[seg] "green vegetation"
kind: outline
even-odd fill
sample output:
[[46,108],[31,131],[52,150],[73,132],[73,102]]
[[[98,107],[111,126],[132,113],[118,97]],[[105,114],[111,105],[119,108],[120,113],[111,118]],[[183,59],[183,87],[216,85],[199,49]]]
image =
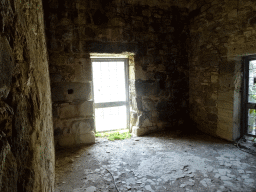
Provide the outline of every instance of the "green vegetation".
[[129,132],[125,132],[121,133],[118,131],[114,131],[116,132],[104,132],[102,133],[96,132],[95,136],[98,137],[107,137],[109,141],[110,140],[112,141],[115,140],[122,140],[126,139],[131,138],[131,134]]

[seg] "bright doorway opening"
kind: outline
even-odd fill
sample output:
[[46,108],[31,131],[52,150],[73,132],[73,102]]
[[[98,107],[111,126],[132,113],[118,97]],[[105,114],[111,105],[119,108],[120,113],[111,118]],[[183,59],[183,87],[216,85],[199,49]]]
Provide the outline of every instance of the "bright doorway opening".
[[93,89],[95,120],[95,128],[97,132],[112,131],[112,130],[129,129],[129,109],[128,78],[128,59],[124,58],[99,58],[91,57],[92,64],[93,78]]
[[244,130],[246,135],[252,136],[256,137],[256,56],[248,56],[245,60],[245,73],[244,77],[245,87],[244,93],[245,91],[244,100],[245,103],[244,106],[245,112],[244,110],[245,118],[245,128]]

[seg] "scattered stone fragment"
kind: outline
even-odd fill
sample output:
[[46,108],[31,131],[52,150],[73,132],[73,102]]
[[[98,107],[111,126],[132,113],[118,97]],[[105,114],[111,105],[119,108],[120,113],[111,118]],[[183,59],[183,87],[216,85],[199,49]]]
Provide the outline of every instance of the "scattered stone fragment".
[[145,189],[153,192],[154,190],[153,191],[150,185],[146,185],[148,186],[145,186]]
[[86,188],[86,192],[96,192],[97,190],[98,189],[94,186],[89,186],[91,187]]
[[205,181],[201,180],[200,183],[205,187],[207,187],[207,185]]
[[253,183],[254,181],[254,179],[251,179],[249,178],[244,180],[246,181],[244,182],[249,183]]
[[181,184],[180,187],[183,188],[187,185],[185,184]]
[[219,174],[217,174],[213,177],[218,178],[220,178],[221,175]]
[[232,179],[226,176],[221,176],[221,180],[225,181],[230,180]]
[[218,169],[220,175],[226,175],[227,174],[227,170],[225,169]]

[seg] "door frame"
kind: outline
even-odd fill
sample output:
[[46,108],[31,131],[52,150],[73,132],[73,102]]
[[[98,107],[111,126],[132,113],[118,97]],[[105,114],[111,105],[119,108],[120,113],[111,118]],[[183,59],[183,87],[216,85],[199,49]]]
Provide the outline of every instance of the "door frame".
[[256,109],[256,103],[249,103],[248,100],[248,94],[249,76],[249,62],[252,60],[256,60],[256,55],[249,55],[251,56],[247,56],[243,57],[243,79],[242,86],[243,84],[242,97],[242,103],[241,101],[242,107],[241,105],[242,113],[242,126],[241,133],[242,137],[244,135],[255,137],[256,137],[256,135],[248,134],[248,109]]
[[[111,107],[111,103],[113,107],[114,106],[118,106],[118,104],[122,104],[126,105],[127,126],[126,129],[129,129],[130,121],[130,114],[129,95],[129,67],[128,58],[115,58],[113,54],[113,57],[102,58],[102,57],[95,58],[91,58],[92,72],[92,89],[93,105],[93,109],[95,120],[94,119],[94,124],[95,132],[97,131],[96,128],[96,123],[95,108],[98,108]],[[109,102],[110,104],[110,106],[106,106],[108,105],[104,104],[105,103],[95,104],[94,99],[94,91],[93,72],[93,62],[104,62],[108,61],[110,62],[113,61],[123,61],[124,63],[125,82],[126,100],[126,102],[120,101],[122,102]],[[112,131],[114,130],[110,130],[108,131]],[[97,105],[97,107],[94,106]],[[124,105],[119,105],[122,106]]]

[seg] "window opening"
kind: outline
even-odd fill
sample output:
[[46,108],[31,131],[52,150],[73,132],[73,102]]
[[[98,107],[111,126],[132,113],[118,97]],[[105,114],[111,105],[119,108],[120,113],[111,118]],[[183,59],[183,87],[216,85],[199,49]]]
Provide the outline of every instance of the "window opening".
[[119,58],[112,59],[108,58],[92,58],[93,82],[94,105],[95,117],[95,127],[97,132],[117,130],[118,129],[127,129],[129,126],[129,104],[127,86],[128,88],[128,76],[127,71],[128,60]]
[[247,135],[256,137],[256,57],[254,56],[249,56],[245,58],[244,83],[245,87],[244,92],[245,92],[244,97],[244,103],[245,101],[244,108],[244,113],[243,111],[245,123],[244,124],[244,134]]

